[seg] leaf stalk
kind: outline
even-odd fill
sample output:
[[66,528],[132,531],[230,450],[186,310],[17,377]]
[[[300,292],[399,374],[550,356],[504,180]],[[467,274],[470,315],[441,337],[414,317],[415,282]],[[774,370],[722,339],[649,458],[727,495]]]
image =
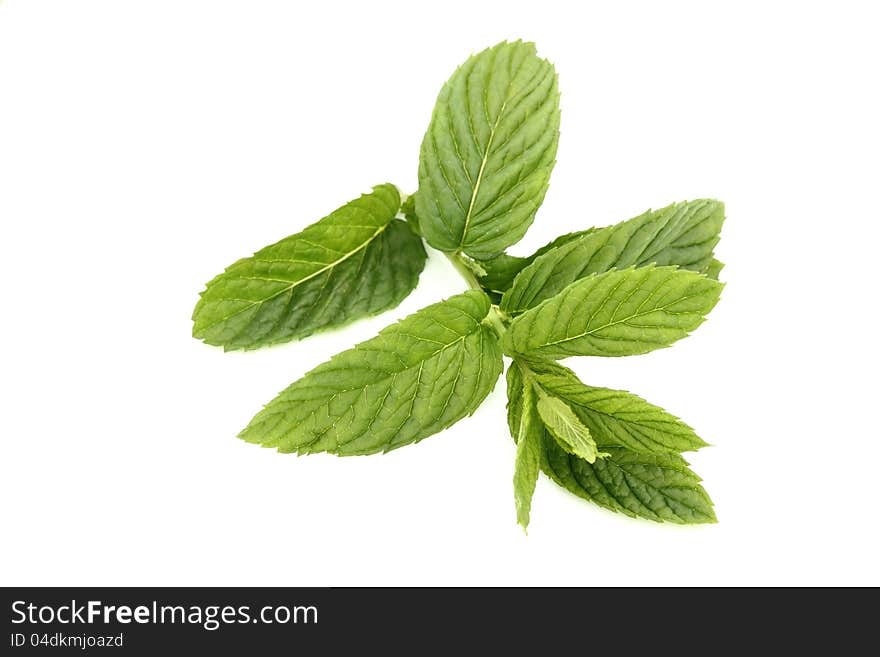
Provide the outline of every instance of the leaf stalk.
[[[452,264],[468,285],[470,289],[477,290],[485,293],[485,289],[482,286],[477,275],[476,270],[481,269],[479,264],[474,262],[459,252],[445,254],[447,258]],[[485,320],[490,324],[500,339],[507,330],[507,325],[510,320],[509,316],[494,303],[490,309]]]

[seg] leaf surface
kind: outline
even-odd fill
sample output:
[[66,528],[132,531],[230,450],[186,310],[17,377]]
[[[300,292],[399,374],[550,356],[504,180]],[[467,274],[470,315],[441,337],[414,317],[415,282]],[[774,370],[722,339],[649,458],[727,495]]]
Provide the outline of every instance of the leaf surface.
[[617,270],[578,280],[560,293],[514,319],[504,337],[503,346],[509,355],[554,359],[577,355],[600,356],[621,356],[641,354],[667,346],[686,336],[703,322],[705,317],[718,301],[723,285],[698,273],[673,267],[648,266],[637,269]]
[[358,455],[386,451],[418,441],[447,427],[474,411],[493,388],[502,368],[501,354],[496,335],[489,325],[482,323],[491,308],[488,298],[480,291],[469,291],[425,308],[384,329],[375,337],[335,356],[291,385],[259,412],[239,436],[245,440],[287,452],[307,453],[328,452],[340,455]]
[[544,437],[544,470],[554,481],[574,494],[613,511],[660,522],[683,524],[699,524],[716,522],[711,500],[700,484],[701,479],[687,467],[686,461],[678,454],[643,454],[620,448],[609,448],[607,457],[598,459],[592,464],[566,452],[549,436]]
[[501,43],[469,58],[452,76],[440,92],[421,149],[416,210],[423,235],[431,246],[445,252],[463,252],[476,259],[492,258],[524,235],[545,195],[555,159],[559,130],[559,98],[556,73],[552,65],[537,56],[534,44],[517,41]]
[[414,289],[427,257],[421,241],[404,221],[394,219],[401,203],[395,186],[385,184],[338,209],[301,232],[262,249],[250,257],[238,261],[208,283],[193,313],[193,335],[209,344],[222,346],[227,350],[250,349],[304,337],[316,331],[336,326],[394,307]]
[[506,374],[507,402],[506,406],[508,426],[511,436],[516,440],[521,420],[521,416],[523,405],[524,386],[525,382],[522,372],[521,360],[513,360],[507,369]]

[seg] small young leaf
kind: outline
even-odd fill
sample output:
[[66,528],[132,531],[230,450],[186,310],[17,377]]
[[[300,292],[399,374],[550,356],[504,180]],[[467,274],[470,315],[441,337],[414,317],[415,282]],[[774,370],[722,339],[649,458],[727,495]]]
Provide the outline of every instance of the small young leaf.
[[533,495],[540,470],[543,434],[543,429],[539,421],[534,415],[534,390],[530,385],[521,389],[522,398],[525,402],[519,415],[519,426],[513,435],[517,443],[514,475],[513,479],[517,521],[526,530],[530,519],[531,500]]
[[418,441],[447,427],[474,411],[493,388],[502,368],[501,354],[494,329],[483,323],[490,309],[489,299],[482,292],[470,291],[427,307],[384,329],[375,337],[333,357],[291,385],[257,414],[239,436],[246,441],[277,448],[281,452],[313,453],[325,451],[340,455],[358,455],[386,451]]
[[687,467],[687,463],[678,454],[642,454],[621,448],[608,448],[609,455],[591,464],[563,450],[552,437],[544,436],[544,470],[554,481],[574,494],[614,511],[631,516],[682,524],[696,524],[716,522],[711,500],[700,484],[700,478]]
[[304,337],[314,332],[394,307],[412,291],[424,266],[426,255],[422,243],[405,222],[394,218],[401,203],[395,186],[385,184],[349,203],[302,231],[233,264],[208,284],[193,312],[193,336],[213,345],[223,346],[226,350],[249,349]]
[[649,211],[640,216],[609,227],[598,229],[547,252],[522,269],[502,298],[501,308],[510,315],[522,312],[555,295],[574,281],[596,273],[655,264],[659,266],[672,265],[699,272],[710,264],[714,247],[720,238],[720,232],[724,219],[724,206],[720,201],[700,199],[693,201],[675,204],[656,211]]
[[696,450],[707,445],[687,424],[660,408],[629,392],[589,386],[582,383],[571,370],[553,362],[531,362],[529,366],[537,383],[547,392],[568,404],[580,420],[588,429],[600,448],[619,446],[638,452],[653,454]]
[[523,406],[524,384],[524,378],[522,373],[520,360],[513,360],[506,373],[507,395],[507,418],[509,430],[512,437],[516,440],[521,421],[521,415]]
[[557,295],[514,319],[504,337],[503,346],[507,354],[554,359],[577,355],[620,356],[641,354],[664,347],[686,336],[704,321],[704,316],[717,304],[723,284],[694,272],[670,267],[648,267],[607,272],[576,281]]
[[596,230],[594,227],[586,230],[561,235],[551,242],[543,246],[532,254],[524,257],[514,256],[504,253],[481,262],[486,273],[480,278],[480,282],[484,289],[494,292],[503,293],[508,289],[519,272],[534,261],[538,257],[557,247],[579,238]]
[[418,217],[415,210],[415,194],[412,194],[405,199],[402,204],[400,209],[412,231],[417,235],[421,236],[421,230],[419,224]]
[[[556,439],[564,450],[585,460],[589,463],[594,463],[599,454],[596,443],[589,431],[566,403],[558,398],[544,394],[539,396],[536,406],[539,415],[545,426]],[[527,408],[527,400],[524,400],[524,409]]]
[[555,160],[559,123],[559,97],[555,70],[550,63],[537,57],[534,43],[501,43],[468,59],[441,89],[421,148],[416,209],[423,234],[430,245],[444,252],[463,252],[476,259],[484,259],[498,254],[524,235],[544,197]]

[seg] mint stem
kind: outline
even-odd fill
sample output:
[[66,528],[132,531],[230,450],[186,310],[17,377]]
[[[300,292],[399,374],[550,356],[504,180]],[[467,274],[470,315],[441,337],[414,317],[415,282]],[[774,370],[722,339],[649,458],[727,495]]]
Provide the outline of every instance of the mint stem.
[[483,289],[476,275],[466,261],[464,256],[456,252],[457,253],[445,253],[446,256],[462,277],[467,283],[470,289],[478,290],[482,291]]
[[[445,253],[446,256],[471,289],[477,290],[485,292],[477,276],[464,256],[457,252],[455,253]],[[506,332],[509,318],[497,305],[493,304],[491,307],[486,319],[495,331],[499,338]]]

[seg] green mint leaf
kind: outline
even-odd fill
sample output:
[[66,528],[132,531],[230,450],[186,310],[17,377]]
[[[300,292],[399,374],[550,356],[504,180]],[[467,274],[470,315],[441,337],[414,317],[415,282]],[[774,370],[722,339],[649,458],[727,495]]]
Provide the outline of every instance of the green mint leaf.
[[713,523],[717,521],[708,495],[700,484],[701,479],[687,467],[686,461],[676,454],[643,454],[620,448],[609,448],[607,457],[591,463],[565,452],[552,437],[544,436],[544,471],[554,481],[574,494],[613,511],[660,522],[687,524]]
[[661,266],[672,265],[699,272],[710,265],[724,219],[724,206],[720,201],[700,199],[693,201],[675,204],[656,211],[649,211],[633,219],[608,227],[595,230],[581,237],[562,244],[538,257],[519,272],[510,288],[504,294],[500,307],[510,315],[522,312],[555,295],[571,283],[595,273],[654,264]]
[[501,43],[470,58],[455,72],[440,92],[421,148],[416,209],[424,236],[431,246],[445,252],[463,252],[476,259],[483,259],[497,255],[524,235],[545,195],[555,159],[559,125],[559,97],[555,70],[549,62],[537,57],[534,44],[518,41]]
[[617,270],[578,280],[560,293],[514,319],[504,336],[503,349],[510,355],[555,359],[578,355],[597,356],[621,356],[641,354],[665,347],[686,336],[704,321],[704,317],[718,301],[723,284],[691,271],[668,267],[649,266],[636,269]]
[[508,425],[511,436],[516,440],[521,422],[521,415],[523,407],[523,399],[525,383],[521,368],[521,361],[517,360],[513,360],[506,372],[507,402],[506,408]]
[[564,450],[585,460],[589,463],[595,462],[599,453],[596,443],[589,430],[566,403],[557,397],[539,393],[539,398],[536,405],[539,416],[548,430],[557,440]]
[[400,210],[413,232],[417,235],[421,236],[422,234],[415,208],[415,194],[412,194],[405,199],[402,204]]
[[340,455],[359,455],[386,451],[415,442],[446,428],[475,410],[493,388],[502,368],[501,354],[495,332],[485,321],[491,304],[483,292],[470,291],[427,307],[384,329],[375,337],[335,356],[291,385],[259,412],[239,436],[245,440],[287,452],[307,453],[328,452]]
[[517,521],[526,530],[530,519],[531,501],[536,485],[540,470],[543,434],[543,430],[539,421],[534,415],[535,405],[533,399],[535,393],[531,385],[520,389],[522,395],[525,402],[519,415],[519,425],[513,435],[517,443],[514,475],[513,482]]
[[[603,455],[592,464],[566,450],[543,425],[541,469],[558,484],[576,495],[615,511],[652,520],[688,524],[716,522],[711,501],[699,483],[701,479],[690,470],[680,455],[672,453],[641,453],[616,446],[613,437],[610,443],[603,443],[601,432],[595,436]],[[535,395],[529,397],[525,391],[532,385],[542,385],[554,376],[574,376],[569,370],[551,362],[517,360],[508,369],[508,421],[513,431],[529,408],[537,405]],[[555,394],[555,390],[548,389],[548,394]]]
[[193,313],[193,335],[209,344],[222,346],[227,350],[250,349],[303,337],[315,332],[394,307],[414,289],[426,259],[424,247],[405,222],[394,218],[401,203],[395,186],[385,184],[349,203],[307,228],[235,263],[207,284]]
[[660,408],[629,392],[585,385],[571,370],[556,363],[535,361],[528,364],[537,383],[549,394],[565,402],[587,428],[600,448],[623,447],[636,452],[656,454],[697,450],[707,445],[687,424]]
[[514,256],[504,253],[481,262],[486,273],[480,279],[480,283],[484,288],[493,292],[503,293],[508,289],[519,272],[534,261],[538,257],[557,247],[579,238],[596,230],[595,228],[561,235],[551,242],[543,246],[532,254],[524,257]]

